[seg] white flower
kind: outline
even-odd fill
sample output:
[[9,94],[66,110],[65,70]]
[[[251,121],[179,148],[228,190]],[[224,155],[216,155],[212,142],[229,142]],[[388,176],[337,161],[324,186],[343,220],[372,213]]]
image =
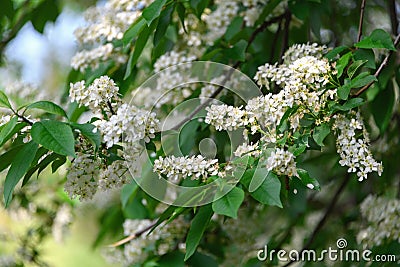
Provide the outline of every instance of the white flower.
[[232,131],[237,129],[242,126],[247,125],[246,118],[246,111],[241,109],[240,107],[236,107],[230,106],[224,104],[222,105],[212,105],[206,108],[207,114],[205,120],[205,122],[214,126],[218,131],[225,130]]
[[291,152],[278,148],[276,148],[271,154],[268,158],[266,162],[266,167],[269,171],[273,171],[278,175],[286,175],[290,177],[293,176],[298,176],[295,159],[295,157]]

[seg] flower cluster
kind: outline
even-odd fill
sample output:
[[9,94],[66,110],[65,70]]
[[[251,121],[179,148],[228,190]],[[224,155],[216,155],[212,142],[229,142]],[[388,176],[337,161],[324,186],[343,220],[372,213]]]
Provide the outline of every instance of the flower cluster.
[[129,143],[138,141],[143,139],[147,142],[149,142],[150,138],[154,138],[155,134],[159,129],[159,123],[155,113],[152,113],[127,104],[123,104],[118,107],[117,112],[108,119],[110,120],[101,120],[96,122],[103,137],[103,141],[106,143],[107,147],[112,147],[113,145],[122,141]]
[[125,162],[121,160],[116,160],[118,161],[113,161],[111,165],[107,166],[107,169],[101,172],[99,176],[98,185],[99,185],[99,189],[103,191],[108,191],[112,189],[119,188],[120,188],[124,185],[130,182],[129,176],[127,175],[128,173],[128,169],[126,166]]
[[240,127],[248,124],[246,113],[241,107],[237,107],[229,106],[224,104],[222,105],[212,105],[206,108],[207,114],[205,120],[205,122],[214,126],[218,131],[225,130],[232,131],[237,129]]
[[284,60],[285,64],[289,64],[300,58],[308,56],[312,56],[317,58],[319,59],[327,52],[327,48],[325,45],[321,46],[320,46],[316,43],[311,43],[313,44],[306,43],[308,44],[295,44],[287,49],[282,58]]
[[298,176],[295,159],[295,157],[291,152],[278,148],[276,148],[271,154],[268,158],[266,162],[266,167],[269,171],[273,171],[278,175],[285,175],[290,177],[294,176]]
[[341,166],[348,166],[348,172],[353,172],[357,173],[359,182],[367,178],[368,173],[377,172],[380,176],[383,170],[382,163],[375,160],[372,155],[368,147],[369,145],[368,136],[360,114],[359,113],[351,112],[349,118],[342,114],[338,114],[334,116],[335,121],[333,127],[337,134],[337,140],[336,142],[337,150],[341,158],[339,162]]
[[64,189],[68,194],[70,198],[80,197],[80,201],[91,200],[97,191],[98,185],[98,177],[100,172],[101,166],[101,162],[92,155],[88,154],[81,153],[77,153],[77,156],[70,166],[67,176],[67,180],[64,186]]
[[187,156],[181,157],[169,156],[164,158],[162,157],[154,161],[153,171],[160,175],[166,175],[166,177],[174,182],[178,182],[182,179],[189,177],[193,179],[201,179],[206,181],[207,177],[214,176],[219,174],[219,165],[217,159],[206,159],[200,155],[195,156]]
[[376,246],[382,245],[387,241],[395,241],[400,242],[400,201],[397,199],[390,199],[386,197],[378,197],[370,194],[361,204],[360,208],[362,216],[367,220],[368,227],[360,231],[357,237],[358,244],[359,242],[370,248]]
[[74,33],[77,40],[81,47],[89,48],[89,50],[83,50],[77,53],[72,59],[71,65],[75,69],[82,71],[89,67],[93,69],[97,68],[100,62],[112,59],[118,64],[126,62],[127,57],[123,55],[120,50],[114,47],[113,41],[122,39],[125,31],[133,24],[136,19],[140,17],[143,8],[151,2],[151,0],[136,0],[132,1],[122,0],[110,0],[105,5],[89,8],[84,14],[87,25],[76,29]]
[[116,85],[114,81],[107,76],[102,76],[99,78],[95,79],[91,85],[86,88],[84,80],[79,82],[70,84],[70,88],[69,95],[71,99],[71,102],[77,102],[81,106],[86,106],[90,108],[93,112],[98,114],[102,114],[102,112],[108,112],[110,115],[110,107],[112,108],[116,106],[115,102],[118,101],[118,93],[119,89]]
[[237,148],[234,153],[234,154],[236,157],[240,157],[244,155],[247,155],[257,157],[261,155],[261,151],[259,146],[259,142],[258,142],[254,144],[247,144],[245,143],[237,147]]
[[246,24],[246,26],[250,27],[254,26],[254,25],[256,21],[259,17],[262,11],[262,6],[266,4],[269,0],[243,0],[241,1],[244,7],[246,7],[246,10],[242,12],[242,15]]

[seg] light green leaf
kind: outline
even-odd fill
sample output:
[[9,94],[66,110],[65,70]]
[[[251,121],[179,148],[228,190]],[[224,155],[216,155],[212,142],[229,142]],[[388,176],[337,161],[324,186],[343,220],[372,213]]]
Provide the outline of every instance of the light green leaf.
[[324,57],[328,59],[330,61],[336,58],[336,56],[343,52],[344,51],[348,49],[348,47],[346,46],[340,46],[338,47],[337,47],[328,52]]
[[40,144],[44,147],[61,155],[70,156],[75,157],[74,137],[70,126],[62,122],[49,120],[34,123],[32,127],[31,132],[32,139],[36,142]]
[[342,75],[344,70],[348,64],[352,56],[352,52],[349,52],[347,53],[341,57],[339,59],[336,64],[337,76],[339,79]]
[[364,104],[364,100],[361,98],[352,98],[347,101],[341,106],[334,106],[333,109],[336,110],[347,111],[359,106],[362,106],[360,105]]
[[[233,218],[237,218],[237,212],[244,199],[244,191],[241,189],[237,187],[233,187],[233,189],[227,194],[212,203],[212,207],[214,212],[218,214],[228,216]],[[218,198],[218,193],[217,196]]]
[[390,34],[381,29],[375,29],[371,34],[371,35],[365,38],[361,41],[355,44],[355,47],[362,48],[385,48],[391,50],[396,51],[396,49],[391,38]]
[[153,40],[154,47],[156,47],[160,42],[165,35],[168,27],[171,23],[173,11],[174,11],[175,6],[174,4],[169,6],[162,11],[160,15],[159,21],[157,26],[156,29]]
[[122,40],[124,45],[128,45],[133,39],[137,37],[144,28],[146,25],[146,21],[142,18],[140,17],[139,19],[135,21],[125,33]]
[[282,204],[280,198],[281,183],[277,176],[273,173],[264,168],[258,168],[256,172],[254,169],[247,170],[243,176],[240,182],[248,189],[252,179],[259,179],[253,177],[256,175],[260,175],[266,177],[258,189],[251,193],[251,196],[262,204],[276,206],[282,208]]
[[337,89],[338,97],[343,100],[347,100],[350,93],[351,87],[351,83],[347,83],[347,85],[345,82],[345,84]]
[[200,208],[192,221],[186,240],[186,252],[184,260],[186,261],[194,254],[209,223],[213,214],[213,211],[211,205],[207,205]]
[[67,114],[66,113],[61,107],[54,103],[49,101],[38,101],[27,106],[26,109],[26,110],[33,109],[40,109],[52,114],[59,115],[68,118]]
[[366,85],[374,81],[377,81],[377,78],[373,75],[368,74],[370,73],[364,72],[360,74],[355,78],[351,81],[351,87],[354,88],[358,88]]
[[12,193],[15,187],[20,180],[27,171],[31,165],[39,145],[36,142],[32,141],[27,144],[19,151],[15,157],[7,174],[4,185],[4,198],[6,207],[8,207],[12,199]]
[[349,67],[347,71],[349,78],[351,79],[354,75],[358,69],[366,63],[369,61],[367,60],[357,60],[353,62]]
[[299,175],[299,177],[303,184],[309,188],[315,190],[320,190],[320,186],[318,181],[314,178],[310,177],[309,173],[306,170],[302,169],[297,169],[297,171]]
[[326,123],[320,125],[315,128],[313,134],[313,138],[318,145],[320,146],[324,146],[324,142],[323,144],[324,139],[328,136],[330,132],[330,128],[328,124]]
[[18,121],[18,117],[16,116],[14,116],[11,120],[4,125],[0,132],[0,144],[4,144],[11,136],[10,135],[13,131]]
[[156,0],[153,2],[147,7],[143,10],[142,14],[143,18],[147,21],[147,25],[150,26],[150,25],[155,19],[159,17],[163,7],[167,1],[165,0]]
[[12,108],[8,98],[6,94],[2,91],[0,89],[0,107],[3,107],[11,109]]

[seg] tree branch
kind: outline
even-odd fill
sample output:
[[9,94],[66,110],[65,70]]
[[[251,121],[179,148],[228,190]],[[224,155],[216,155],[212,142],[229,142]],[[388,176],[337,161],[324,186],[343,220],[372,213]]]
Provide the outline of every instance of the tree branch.
[[[219,87],[209,98],[209,99],[200,105],[194,110],[191,113],[175,126],[171,129],[173,130],[177,130],[187,122],[191,120],[196,114],[204,108],[211,103],[212,99],[216,98],[221,91],[223,90],[226,83],[229,79],[233,73],[233,70],[238,68],[241,64],[243,62],[237,61],[232,67],[226,75],[224,79]],[[263,32],[267,27],[274,23],[278,22],[287,15],[287,11],[284,14],[274,17],[267,21],[266,21],[259,26],[252,34],[249,39],[246,50],[248,49],[255,39],[259,33]]]
[[281,64],[283,61],[283,56],[288,47],[289,41],[289,30],[291,19],[292,16],[290,11],[288,10],[286,10],[285,14],[284,12],[285,17],[284,32],[282,43],[280,56],[279,60],[279,64]]
[[[327,220],[334,208],[340,196],[348,183],[350,179],[348,178],[350,178],[348,174],[346,174],[342,182],[339,187],[335,193],[326,210],[323,216],[318,223],[311,234],[307,242],[303,247],[300,253],[300,254],[304,251],[310,248],[311,245],[319,232],[325,224]],[[291,265],[295,262],[294,261],[290,261],[290,262],[283,266],[286,267]]]
[[366,0],[362,0],[360,14],[359,24],[358,31],[357,42],[360,42],[361,40],[363,24],[365,10]]
[[398,33],[399,22],[398,21],[396,11],[396,5],[395,0],[389,0],[388,3],[388,11],[390,16],[392,32],[395,35],[399,34]]
[[117,247],[127,243],[134,239],[135,239],[139,237],[154,227],[157,223],[157,221],[152,222],[150,225],[139,231],[119,241],[108,246],[109,247]]
[[[382,62],[377,70],[374,75],[377,78],[386,66],[387,65],[390,58],[393,54],[396,51],[390,50],[388,54]],[[374,82],[372,82],[359,89],[354,95],[354,96],[358,96],[360,95],[370,87]],[[394,45],[396,48],[400,41],[400,34],[398,34],[394,42]]]

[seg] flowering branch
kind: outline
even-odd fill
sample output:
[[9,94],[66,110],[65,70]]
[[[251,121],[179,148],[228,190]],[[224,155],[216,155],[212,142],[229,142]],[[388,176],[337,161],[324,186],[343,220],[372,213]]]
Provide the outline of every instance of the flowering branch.
[[[378,69],[373,76],[378,77],[383,70],[386,65],[387,65],[390,58],[393,55],[394,51],[392,50],[390,50],[388,54],[382,62]],[[360,95],[370,87],[374,82],[371,82],[363,87],[354,94],[356,97]],[[396,47],[399,44],[400,40],[400,34],[398,34],[394,42],[394,46]]]
[[362,33],[363,21],[364,17],[365,9],[366,0],[363,0],[361,4],[360,18],[359,23],[358,31],[357,42],[360,42],[361,40]]

